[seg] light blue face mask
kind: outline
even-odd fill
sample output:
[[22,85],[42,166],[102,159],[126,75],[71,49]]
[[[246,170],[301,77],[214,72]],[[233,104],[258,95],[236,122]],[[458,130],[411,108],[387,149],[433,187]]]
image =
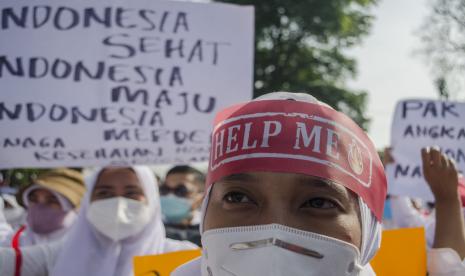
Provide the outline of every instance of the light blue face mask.
[[191,215],[191,203],[188,199],[182,198],[171,194],[169,195],[160,197],[161,207],[162,212],[163,216],[163,220],[168,223],[179,223],[186,219],[188,219]]

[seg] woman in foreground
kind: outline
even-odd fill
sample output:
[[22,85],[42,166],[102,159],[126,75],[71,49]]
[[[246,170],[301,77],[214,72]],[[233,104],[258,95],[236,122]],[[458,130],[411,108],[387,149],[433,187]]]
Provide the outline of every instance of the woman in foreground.
[[363,131],[345,115],[336,111],[306,94],[276,92],[247,103],[228,108],[217,115],[212,136],[212,146],[207,185],[207,193],[203,204],[202,239],[203,248],[202,257],[180,267],[171,275],[180,276],[210,276],[233,275],[241,276],[264,275],[375,275],[368,263],[379,248],[381,235],[380,221],[386,194],[386,181],[383,167],[372,143]]

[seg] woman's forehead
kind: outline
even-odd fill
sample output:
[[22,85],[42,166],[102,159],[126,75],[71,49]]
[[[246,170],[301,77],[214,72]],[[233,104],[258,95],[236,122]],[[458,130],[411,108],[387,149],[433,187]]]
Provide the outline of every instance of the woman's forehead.
[[35,189],[29,193],[29,196],[38,195],[51,196],[55,197],[55,195],[49,190],[45,188],[39,188]]
[[129,167],[113,167],[115,168],[110,167],[109,168],[105,168],[101,170],[99,174],[99,178],[102,177],[104,177],[113,176],[117,174],[120,175],[135,175],[134,171]]
[[245,187],[249,186],[260,187],[260,184],[272,182],[274,183],[279,182],[278,188],[282,190],[293,190],[297,188],[308,189],[326,190],[330,192],[347,195],[355,198],[357,196],[344,186],[335,182],[320,178],[303,174],[291,173],[267,172],[245,172],[247,173],[232,174],[222,178],[215,185],[220,183],[225,184],[243,185]]
[[121,168],[106,168],[101,171],[98,176],[95,184],[95,188],[99,188],[103,186],[111,186],[120,185],[123,181],[127,185],[134,185],[139,186],[141,185],[136,173],[130,168],[123,167]]

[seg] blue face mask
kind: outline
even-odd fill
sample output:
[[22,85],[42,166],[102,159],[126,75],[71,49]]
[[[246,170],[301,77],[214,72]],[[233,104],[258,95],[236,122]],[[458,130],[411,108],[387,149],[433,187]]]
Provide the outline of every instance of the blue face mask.
[[165,222],[170,223],[179,223],[186,219],[188,219],[191,215],[191,202],[188,200],[171,194],[169,195],[160,197],[161,207],[162,212]]

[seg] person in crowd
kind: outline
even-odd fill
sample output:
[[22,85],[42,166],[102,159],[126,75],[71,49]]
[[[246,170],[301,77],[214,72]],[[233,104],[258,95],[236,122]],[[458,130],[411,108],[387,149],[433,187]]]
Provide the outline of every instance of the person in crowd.
[[[391,228],[401,228],[424,227],[431,224],[434,220],[430,213],[430,208],[426,206],[422,200],[406,196],[394,195],[389,195],[389,206],[391,213]],[[383,162],[385,166],[387,166],[395,162],[393,157],[391,153],[393,149],[389,148],[385,148],[383,158]],[[427,236],[427,240],[430,241],[429,244],[432,244],[433,237]]]
[[382,224],[382,228],[385,230],[391,229],[395,229],[396,227],[392,218],[391,198],[390,194],[389,196],[388,194],[385,201],[385,205],[383,213]]
[[87,180],[87,191],[82,201],[80,211],[75,224],[64,241],[57,242],[50,244],[24,248],[20,251],[22,262],[19,275],[16,266],[17,255],[13,250],[0,249],[0,275],[55,276],[99,276],[103,275],[122,276],[133,275],[132,261],[134,256],[159,254],[173,251],[198,248],[193,244],[188,242],[175,241],[165,238],[165,232],[161,217],[161,211],[157,184],[150,169],[144,166],[135,166],[131,167],[109,167],[99,170]]
[[435,227],[433,248],[428,251],[428,271],[430,276],[458,276],[465,275],[465,227],[462,209],[462,204],[459,189],[458,173],[454,162],[436,148],[426,148],[422,150],[422,161],[424,176],[435,198]]
[[0,195],[4,202],[4,215],[7,222],[13,229],[17,229],[26,223],[26,214],[27,214],[25,210],[17,201],[15,196],[11,194],[6,194],[6,193]]
[[383,166],[372,143],[364,131],[345,115],[336,111],[307,94],[274,92],[247,103],[230,107],[217,114],[212,137],[212,145],[205,197],[202,207],[202,220],[201,227],[203,251],[202,256],[178,268],[172,275],[178,276],[247,275],[375,275],[368,262],[379,248],[381,235],[380,223],[387,188]]
[[6,238],[8,235],[12,230],[11,226],[8,224],[3,214],[4,206],[4,202],[2,197],[0,197],[0,242],[1,242],[6,239]]
[[27,213],[25,209],[19,204],[15,196],[11,194],[3,194],[0,196],[3,200],[5,205],[4,209],[4,213],[7,223],[9,223],[13,229],[17,229],[19,228],[27,222],[26,219]]
[[179,240],[188,240],[200,246],[200,235],[199,230],[200,216],[200,212],[199,208],[201,204],[203,196],[205,181],[205,177],[203,173],[193,167],[185,165],[180,165],[172,168],[167,172],[164,183],[160,186],[161,202],[164,223],[166,229],[167,237]]
[[[37,177],[32,184],[25,188],[17,195],[20,199],[27,209],[25,219],[25,223],[10,234],[8,238],[1,245],[17,247],[35,245],[55,241],[63,238],[70,228],[76,219],[80,201],[85,191],[83,176],[80,172],[72,169],[62,168],[58,168],[43,173]],[[7,218],[12,216],[9,211],[20,213],[20,208],[16,206],[16,209],[11,209],[4,211]],[[15,202],[7,200],[12,206],[16,205]]]
[[[391,205],[394,228],[423,227],[425,228],[426,239],[428,248],[432,248],[434,243],[435,235],[436,218],[435,214],[434,203],[428,203],[430,206],[425,207],[422,201],[404,196],[391,196]],[[465,217],[465,179],[459,174],[458,180],[461,185],[459,185],[459,194],[462,198],[463,214]],[[385,156],[392,161],[387,163],[395,162],[392,158],[390,148],[385,151]],[[437,152],[439,150],[435,148],[432,148],[431,151]]]

